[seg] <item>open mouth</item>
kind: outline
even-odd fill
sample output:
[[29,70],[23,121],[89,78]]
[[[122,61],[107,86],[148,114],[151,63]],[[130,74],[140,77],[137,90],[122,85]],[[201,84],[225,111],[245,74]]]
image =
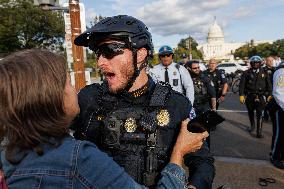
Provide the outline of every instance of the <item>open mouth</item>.
[[115,76],[116,75],[112,72],[104,72],[104,75],[107,80],[110,80],[114,78]]

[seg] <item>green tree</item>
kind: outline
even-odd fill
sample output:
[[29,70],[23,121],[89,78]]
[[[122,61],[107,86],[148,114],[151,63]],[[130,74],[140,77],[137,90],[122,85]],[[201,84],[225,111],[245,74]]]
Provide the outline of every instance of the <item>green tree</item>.
[[154,58],[150,58],[148,59],[148,63],[151,67],[152,66],[159,64],[160,61],[158,53],[155,53],[153,57]]
[[0,0],[0,42],[0,53],[8,53],[23,49],[38,48],[47,48],[53,50],[61,51],[63,50],[62,46],[64,38],[64,21],[61,12],[48,11],[44,11],[37,7],[33,5],[33,0]]
[[191,46],[192,50],[197,50],[198,43],[197,43],[195,39],[194,39],[190,36],[187,38],[183,39],[182,38],[178,44],[179,47],[184,47],[182,48],[187,49],[189,48],[188,44],[189,46],[189,39],[191,42]]
[[262,57],[267,57],[271,55],[272,55],[272,45],[268,43],[262,43],[264,44],[260,44],[255,47],[256,54]]
[[191,50],[192,58],[195,59],[203,59],[202,53],[198,50],[197,49],[198,44],[195,39],[194,39],[190,36],[187,38],[179,40],[181,41],[178,44],[177,50],[176,48],[175,51],[175,58],[174,56],[175,62],[179,62],[181,59],[181,55],[183,54],[187,54],[185,55],[189,56],[189,39],[191,42]]
[[271,44],[267,43],[263,43],[256,46],[251,46],[251,44],[247,44],[237,49],[236,50],[234,54],[235,57],[239,57],[240,58],[250,57],[254,55],[258,55],[262,57],[267,57],[272,55],[273,56],[284,57],[284,39],[280,39]]
[[250,49],[249,44],[245,44],[247,45],[242,46],[235,50],[234,55],[235,58],[238,57],[242,59],[245,57],[249,57],[249,47]]
[[272,45],[272,53],[273,53],[272,55],[280,57],[283,59],[284,59],[284,39],[282,39],[275,41]]

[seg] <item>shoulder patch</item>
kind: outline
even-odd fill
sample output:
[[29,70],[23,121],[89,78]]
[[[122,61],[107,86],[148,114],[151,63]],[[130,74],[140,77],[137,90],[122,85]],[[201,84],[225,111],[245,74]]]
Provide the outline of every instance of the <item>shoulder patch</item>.
[[279,88],[284,88],[284,73],[282,76],[281,74],[277,82],[276,86]]

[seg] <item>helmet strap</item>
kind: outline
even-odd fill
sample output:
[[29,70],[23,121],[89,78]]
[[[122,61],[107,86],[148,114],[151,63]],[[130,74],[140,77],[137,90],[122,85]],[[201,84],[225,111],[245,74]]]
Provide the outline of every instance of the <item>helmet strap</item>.
[[140,74],[140,70],[137,66],[137,50],[132,48],[132,56],[134,69],[134,73],[127,85],[124,89],[124,91],[128,92],[129,90],[133,85],[136,79],[139,75]]
[[132,49],[132,56],[134,69],[134,73],[127,85],[124,89],[124,91],[128,92],[129,90],[133,85],[135,81],[140,74],[141,70],[147,67],[147,58],[145,58],[145,59],[139,67],[138,68],[137,57],[137,49]]

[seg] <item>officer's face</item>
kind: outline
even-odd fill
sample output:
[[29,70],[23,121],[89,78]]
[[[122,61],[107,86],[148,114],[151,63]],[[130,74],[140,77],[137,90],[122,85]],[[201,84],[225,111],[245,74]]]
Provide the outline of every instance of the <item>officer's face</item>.
[[214,71],[215,70],[217,66],[217,62],[215,61],[210,61],[209,64],[209,70]]
[[[115,93],[116,93],[124,89],[127,85],[134,73],[134,67],[132,61],[132,53],[133,52],[126,48],[124,49],[119,48],[121,49],[103,49],[101,50],[102,54],[99,54],[98,61],[98,65],[99,67],[102,71],[104,75],[106,80],[108,83],[110,92]],[[116,46],[116,43],[120,43],[122,42],[110,40],[112,41],[106,41],[102,43],[98,46],[98,50],[100,47],[105,48],[108,44],[112,44],[112,46]],[[105,51],[106,55],[103,55]]]
[[173,54],[163,54],[165,55],[161,55],[159,56],[161,61],[164,66],[168,66],[172,63],[173,59]]
[[273,57],[267,57],[266,60],[266,64],[268,68],[269,66],[269,68],[273,67],[273,61],[274,61]]
[[251,66],[253,69],[257,69],[260,68],[261,64],[261,62],[251,62]]
[[191,70],[194,74],[199,75],[200,71],[200,68],[198,63],[192,63],[191,68]]

